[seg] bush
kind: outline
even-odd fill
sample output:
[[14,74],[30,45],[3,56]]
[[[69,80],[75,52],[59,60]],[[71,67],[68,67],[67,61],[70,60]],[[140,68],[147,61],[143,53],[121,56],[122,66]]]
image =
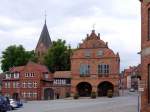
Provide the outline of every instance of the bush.
[[71,96],[70,93],[66,93],[65,97],[67,98]]
[[73,98],[76,99],[80,98],[79,97],[78,93],[77,93],[75,94],[74,94]]
[[107,93],[107,97],[112,98],[113,96],[113,91],[112,90],[108,90]]
[[96,98],[96,92],[92,92],[91,94],[91,98],[94,99]]

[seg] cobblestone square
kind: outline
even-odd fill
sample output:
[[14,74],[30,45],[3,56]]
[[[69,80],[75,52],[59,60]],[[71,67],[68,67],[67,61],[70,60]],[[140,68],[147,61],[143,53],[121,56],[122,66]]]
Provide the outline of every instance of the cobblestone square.
[[110,98],[102,97],[104,98],[90,99],[82,99],[82,98],[77,100],[65,99],[58,100],[40,101],[32,101],[25,103],[23,108],[19,108],[19,109],[12,111],[15,112],[137,112],[137,105],[138,99],[137,94],[133,93],[128,93],[128,95],[119,97]]

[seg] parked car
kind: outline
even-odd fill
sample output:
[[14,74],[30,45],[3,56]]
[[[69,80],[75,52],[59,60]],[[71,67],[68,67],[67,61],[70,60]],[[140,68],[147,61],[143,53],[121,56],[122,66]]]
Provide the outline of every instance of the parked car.
[[18,100],[17,103],[18,107],[22,107],[23,106],[23,102],[20,100]]
[[131,92],[135,92],[135,89],[134,88],[130,88],[129,92],[130,91]]
[[13,110],[18,107],[17,102],[13,99],[8,99],[10,100],[10,104]]
[[22,101],[17,101],[13,99],[10,99],[10,104],[12,108],[13,109],[18,108],[23,106],[23,105]]
[[2,96],[0,96],[0,112],[6,112],[12,109],[11,108],[11,107],[9,102],[6,97]]

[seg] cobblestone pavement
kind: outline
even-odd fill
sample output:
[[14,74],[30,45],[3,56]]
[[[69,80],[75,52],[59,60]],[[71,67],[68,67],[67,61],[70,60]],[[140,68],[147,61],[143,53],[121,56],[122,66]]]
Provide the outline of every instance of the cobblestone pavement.
[[116,97],[112,98],[105,98],[89,99],[88,98],[84,99],[72,100],[71,99],[47,101],[31,101],[24,104],[24,107],[20,108],[16,110],[11,111],[14,112],[137,112],[137,98],[138,100],[137,94],[133,93],[131,93],[125,96]]

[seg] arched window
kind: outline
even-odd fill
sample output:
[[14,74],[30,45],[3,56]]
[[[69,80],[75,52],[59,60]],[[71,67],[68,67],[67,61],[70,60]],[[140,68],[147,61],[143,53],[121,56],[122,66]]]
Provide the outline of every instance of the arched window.
[[110,69],[109,65],[107,64],[99,64],[98,67],[98,73],[100,76],[105,75],[103,76],[108,76],[110,71],[109,69]]
[[80,76],[89,76],[90,74],[90,65],[86,64],[81,64],[80,69]]

